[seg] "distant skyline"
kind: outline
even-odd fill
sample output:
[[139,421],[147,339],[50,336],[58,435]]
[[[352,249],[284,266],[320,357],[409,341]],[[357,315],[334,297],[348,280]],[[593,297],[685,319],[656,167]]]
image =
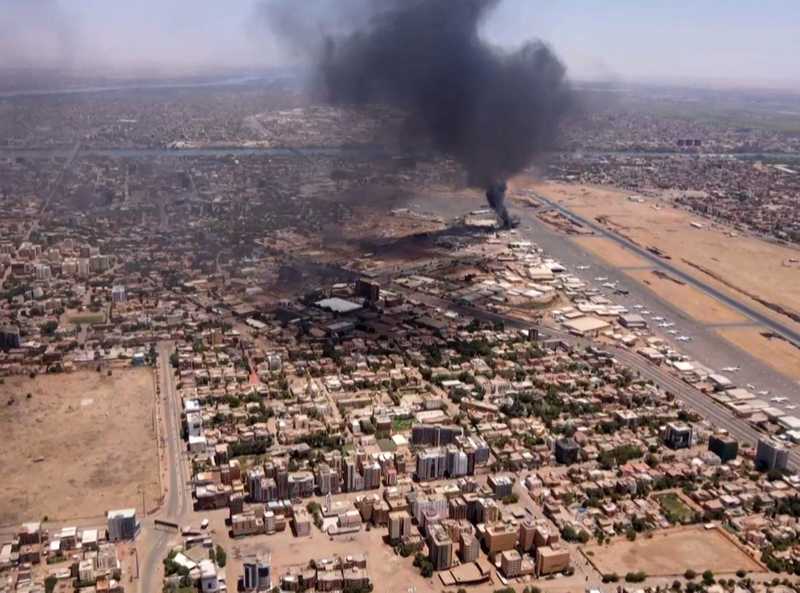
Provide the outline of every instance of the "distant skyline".
[[[571,78],[619,81],[684,82],[712,85],[730,83],[779,86],[800,89],[800,71],[795,58],[800,48],[800,4],[793,0],[703,0],[691,3],[660,0],[504,0],[486,24],[484,34],[495,43],[512,46],[535,36],[550,44],[568,67]],[[253,18],[258,0],[138,0],[129,3],[118,0],[0,0],[0,67],[54,67],[66,69],[167,74],[196,73],[211,69],[281,66],[291,59]]]

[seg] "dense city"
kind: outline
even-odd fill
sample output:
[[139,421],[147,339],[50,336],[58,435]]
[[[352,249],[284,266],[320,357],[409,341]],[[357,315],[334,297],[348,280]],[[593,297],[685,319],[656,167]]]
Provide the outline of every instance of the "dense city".
[[[506,57],[476,39],[486,2],[475,2],[476,14],[442,33],[465,66],[477,59],[476,79],[505,87],[498,94],[442,76],[461,94],[477,93],[495,112],[462,130],[455,99],[439,104],[456,119],[432,122],[399,60],[357,77],[351,102],[319,98],[293,67],[232,76],[116,80],[51,73],[49,85],[28,80],[25,67],[0,82],[0,429],[0,593],[417,593],[800,593],[800,146],[797,93],[769,89],[591,82],[568,89],[577,107],[561,110],[565,71],[543,43]],[[497,112],[516,113],[531,96],[558,115],[560,134],[518,156],[495,143],[520,132]],[[422,0],[393,29],[370,29],[348,40],[346,57],[409,24],[420,7],[444,4]],[[523,67],[532,56],[554,80],[531,93]],[[476,177],[498,152],[515,163]],[[332,41],[324,74],[341,73]],[[385,101],[375,101],[365,80],[376,80]],[[452,67],[437,51],[428,69]],[[391,96],[399,79],[404,103]]]

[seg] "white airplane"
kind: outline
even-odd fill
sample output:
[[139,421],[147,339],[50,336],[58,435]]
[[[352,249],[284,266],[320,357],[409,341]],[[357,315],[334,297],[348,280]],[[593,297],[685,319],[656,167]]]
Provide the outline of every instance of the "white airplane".
[[722,368],[723,372],[736,372],[740,370],[740,366],[727,366],[729,367],[724,367]]

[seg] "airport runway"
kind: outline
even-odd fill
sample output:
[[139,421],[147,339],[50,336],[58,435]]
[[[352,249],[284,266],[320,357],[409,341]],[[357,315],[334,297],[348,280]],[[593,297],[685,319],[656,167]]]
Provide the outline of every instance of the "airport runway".
[[658,268],[664,271],[741,313],[755,322],[769,328],[773,332],[800,346],[800,332],[765,315],[749,306],[745,302],[729,296],[691,275],[672,265],[669,261],[654,254],[622,236],[609,230],[605,227],[575,213],[557,203],[538,194],[534,194],[543,203],[569,217],[592,229],[597,234],[613,241],[629,251],[649,261],[654,268]]
[[[800,416],[800,390],[797,383],[723,338],[716,331],[717,326],[709,326],[690,317],[675,305],[661,298],[653,291],[627,275],[624,270],[606,263],[598,257],[571,241],[569,237],[552,229],[540,221],[530,209],[518,208],[516,212],[523,222],[519,230],[521,234],[535,243],[568,268],[570,272],[598,289],[613,301],[628,307],[634,312],[633,305],[640,304],[651,314],[648,318],[651,331],[684,353],[712,369],[728,376],[733,382],[742,387],[753,386],[752,391],[768,391],[767,399],[780,395],[794,401],[786,403],[798,406],[797,412]],[[692,336],[691,342],[678,342],[675,337],[652,322],[652,317],[662,317],[675,324],[678,335]],[[628,295],[614,294],[613,290],[602,287],[603,282],[597,281],[597,277],[602,277],[628,291]],[[663,268],[661,259],[647,252],[655,261],[652,269]],[[740,366],[740,371],[725,373],[722,368]],[[588,270],[580,270],[578,266],[588,266]],[[672,269],[663,269],[672,275]],[[752,321],[755,327],[761,322]],[[786,413],[794,413],[790,408]]]

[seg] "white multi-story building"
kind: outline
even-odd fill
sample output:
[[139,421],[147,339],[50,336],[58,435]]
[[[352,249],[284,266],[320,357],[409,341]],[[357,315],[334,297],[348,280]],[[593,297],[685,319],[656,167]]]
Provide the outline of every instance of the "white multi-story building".
[[77,262],[77,273],[80,278],[88,278],[90,275],[90,264],[88,258],[80,258]]
[[265,592],[271,590],[272,582],[271,557],[269,553],[265,553],[245,559],[243,563],[244,574],[243,579],[244,591],[248,592]]
[[35,267],[35,276],[37,280],[42,281],[48,281],[51,277],[51,270],[49,265],[43,264],[37,264]]
[[127,298],[126,288],[121,285],[116,285],[112,287],[111,295],[112,297],[112,302],[116,304],[126,302]]

